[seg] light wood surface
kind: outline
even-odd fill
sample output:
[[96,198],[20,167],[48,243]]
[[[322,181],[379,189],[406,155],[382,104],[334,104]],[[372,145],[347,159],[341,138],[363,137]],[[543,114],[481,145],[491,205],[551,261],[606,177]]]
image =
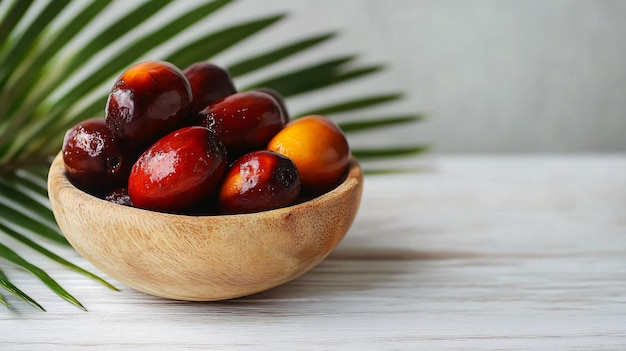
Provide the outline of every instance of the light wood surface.
[[[606,156],[479,156],[435,157],[422,173],[366,177],[361,208],[351,229],[335,251],[314,270],[287,284],[254,296],[222,302],[179,302],[149,296],[118,284],[122,291],[118,294],[35,255],[29,255],[84,303],[89,312],[83,312],[61,300],[20,269],[4,269],[11,278],[49,311],[39,313],[9,297],[18,311],[0,311],[0,349],[13,350],[313,350],[448,350],[471,349],[512,350],[626,350],[626,155]],[[75,253],[53,247],[83,266],[92,267]]]

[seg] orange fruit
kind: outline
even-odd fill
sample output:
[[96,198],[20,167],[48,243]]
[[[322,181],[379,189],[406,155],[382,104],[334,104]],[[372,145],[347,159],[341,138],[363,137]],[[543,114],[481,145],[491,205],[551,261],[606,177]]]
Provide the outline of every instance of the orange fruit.
[[327,118],[319,115],[312,115],[296,119],[290,122],[270,140],[267,148],[291,159],[295,164],[299,173],[303,190],[306,188],[315,192],[322,192],[327,191],[336,186],[342,179],[348,167],[351,155],[347,139],[342,131],[337,125]]

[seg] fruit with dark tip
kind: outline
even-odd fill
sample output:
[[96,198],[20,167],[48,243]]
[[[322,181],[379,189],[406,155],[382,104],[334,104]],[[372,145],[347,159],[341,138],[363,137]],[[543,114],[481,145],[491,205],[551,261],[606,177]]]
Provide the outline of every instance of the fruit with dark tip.
[[298,168],[303,188],[318,194],[328,191],[337,185],[341,181],[347,170],[351,155],[348,141],[340,128],[328,118],[317,115],[312,115],[293,120],[282,129],[268,144],[267,149],[277,152],[292,159]]
[[190,84],[193,96],[191,106],[191,113],[194,114],[205,108],[208,105],[222,98],[236,93],[236,89],[228,71],[216,65],[206,62],[197,62],[186,68],[183,72],[187,78]]
[[227,168],[227,159],[225,147],[216,135],[208,129],[200,126],[186,127],[169,134],[156,142],[141,155],[132,168],[128,183],[129,194],[134,207],[167,212],[185,212],[192,206],[207,200],[216,190],[221,179]]
[[93,118],[78,123],[66,132],[63,143],[62,152],[65,168],[69,178],[86,191],[93,193],[106,191],[110,188],[118,185],[125,184],[134,160],[124,152],[107,127],[104,118]]
[[234,94],[217,101],[200,112],[199,117],[199,124],[214,131],[224,143],[232,160],[241,155],[256,150],[264,149],[269,141],[284,125],[280,107],[274,98],[265,93],[254,91],[247,91]]
[[223,181],[219,191],[218,203],[220,212],[226,214],[248,213],[264,211],[288,206],[293,204],[299,196],[301,185],[296,166],[290,159],[272,151],[262,150],[249,153],[236,160],[230,168]]
[[106,107],[106,122],[115,137],[139,148],[146,148],[160,138],[173,131],[183,127],[187,120],[190,111],[192,95],[189,82],[183,73],[175,66],[166,62],[148,61],[133,65],[124,72],[116,81],[109,95]]
[[277,91],[273,89],[269,88],[258,88],[254,90],[257,91],[265,93],[271,96],[276,100],[280,107],[283,115],[283,124],[287,124],[290,120],[290,116],[283,96]]

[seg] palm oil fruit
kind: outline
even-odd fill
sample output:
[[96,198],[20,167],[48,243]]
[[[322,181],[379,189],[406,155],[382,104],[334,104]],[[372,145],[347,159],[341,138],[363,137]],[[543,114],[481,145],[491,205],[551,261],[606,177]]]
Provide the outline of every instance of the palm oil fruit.
[[64,137],[62,149],[63,159],[67,174],[79,187],[91,193],[99,193],[108,191],[112,187],[125,183],[133,162],[124,152],[107,127],[104,118],[92,118],[79,123],[67,131]]
[[208,105],[222,98],[236,93],[236,89],[228,72],[228,71],[214,64],[207,62],[197,62],[186,68],[183,72],[190,84],[192,93],[191,113],[194,114],[205,108]]
[[258,88],[254,90],[256,91],[266,93],[274,98],[278,104],[280,106],[283,117],[283,124],[287,124],[290,120],[290,116],[283,96],[277,91],[273,89],[269,88]]
[[223,181],[219,191],[218,200],[219,212],[225,214],[233,214],[259,212],[288,206],[294,203],[300,194],[301,184],[296,166],[290,159],[272,151],[264,150],[252,152],[240,157],[232,164]]
[[277,152],[291,159],[297,166],[303,189],[318,194],[329,190],[336,186],[343,178],[347,170],[351,155],[349,144],[342,130],[328,118],[316,114],[296,119],[287,124],[280,132],[276,134],[268,144],[267,149]]
[[135,163],[131,171],[128,182],[128,190],[132,203],[135,207],[166,212],[181,213],[186,211],[192,206],[207,200],[216,190],[227,168],[227,160],[225,147],[220,140],[213,132],[206,128],[198,126],[190,126],[178,130],[167,135],[155,143],[144,152]]
[[146,148],[159,139],[169,133],[183,127],[187,120],[191,106],[192,94],[189,82],[185,75],[176,67],[170,63],[157,61],[146,61],[134,65],[127,69],[116,81],[108,97],[105,111],[107,124],[115,137],[139,148]]
[[64,139],[62,153],[68,178],[79,188],[112,203],[164,212],[194,215],[254,213],[293,205],[320,195],[336,187],[345,177],[351,157],[348,141],[340,128],[325,116],[313,115],[291,120],[283,97],[278,91],[266,87],[238,93],[227,70],[207,62],[196,62],[182,71],[172,64],[161,61],[144,61],[131,66],[115,80],[105,106],[105,118],[82,121],[68,130]]
[[246,153],[264,148],[272,137],[283,128],[284,124],[281,109],[277,102],[273,97],[266,93],[254,91],[248,91],[234,94],[219,100],[203,109],[199,115],[199,124],[214,131],[224,143],[232,160]]

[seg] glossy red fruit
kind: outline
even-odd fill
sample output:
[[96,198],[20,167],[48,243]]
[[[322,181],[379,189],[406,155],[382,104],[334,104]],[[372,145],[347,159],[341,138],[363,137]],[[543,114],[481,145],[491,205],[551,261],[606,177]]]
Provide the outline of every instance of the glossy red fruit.
[[80,187],[90,192],[101,192],[118,185],[125,184],[134,160],[123,151],[107,127],[104,118],[94,118],[80,122],[66,132],[63,143],[62,150],[63,159],[68,177]]
[[283,96],[277,91],[273,89],[269,88],[258,88],[254,90],[257,91],[265,93],[271,96],[276,100],[280,107],[283,115],[283,124],[287,124],[290,120],[290,116]]
[[116,81],[109,95],[106,107],[106,122],[115,137],[124,140],[130,144],[145,148],[163,136],[182,127],[186,121],[190,110],[192,97],[190,84],[184,74],[175,66],[167,62],[147,61],[131,66]]
[[134,206],[146,209],[169,212],[184,212],[190,207],[208,199],[216,190],[221,179],[227,168],[227,160],[225,147],[216,135],[206,128],[197,126],[183,128],[168,135],[157,141],[142,154],[133,166],[129,179],[128,185],[129,195]]
[[200,112],[199,124],[216,132],[227,148],[229,154],[232,158],[254,150],[264,149],[269,141],[284,125],[280,107],[274,98],[265,93],[253,91],[235,93],[208,106]]
[[294,203],[299,196],[301,187],[300,180],[295,164],[288,158],[272,151],[262,150],[249,153],[236,160],[230,168],[225,177],[219,191],[218,201],[219,211],[226,214],[248,213],[264,211],[288,206]]
[[186,68],[183,72],[189,81],[191,88],[193,97],[192,102],[191,113],[196,113],[203,109],[208,105],[222,98],[236,93],[236,89],[228,71],[216,65],[206,62],[198,62]]

